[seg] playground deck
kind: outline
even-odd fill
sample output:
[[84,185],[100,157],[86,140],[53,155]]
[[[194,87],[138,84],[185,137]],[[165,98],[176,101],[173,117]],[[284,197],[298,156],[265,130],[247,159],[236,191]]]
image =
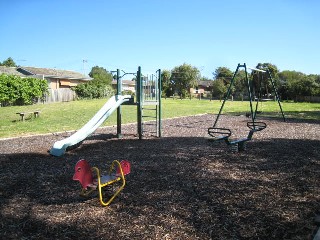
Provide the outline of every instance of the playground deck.
[[[123,125],[123,139],[115,139],[116,127],[100,128],[78,148],[66,153],[61,159],[51,156],[47,152],[55,141],[71,134],[37,136],[0,141],[0,227],[0,238],[5,239],[194,239],[312,239],[318,229],[313,222],[315,214],[320,211],[320,190],[319,186],[320,166],[320,121],[289,120],[285,123],[277,119],[262,119],[269,126],[264,130],[255,134],[252,141],[247,142],[247,148],[245,152],[232,153],[224,142],[211,142],[205,139],[208,127],[212,126],[215,115],[201,115],[163,121],[163,138],[148,137],[140,141],[136,134],[136,125]],[[127,186],[109,207],[102,207],[96,196],[85,200],[79,196],[79,183],[72,180],[75,163],[82,158],[87,159],[92,165],[102,168],[109,165],[115,159],[128,159],[131,163],[131,174],[127,177]],[[235,138],[247,136],[246,116],[229,117],[222,115],[221,120],[225,127],[232,129]]]

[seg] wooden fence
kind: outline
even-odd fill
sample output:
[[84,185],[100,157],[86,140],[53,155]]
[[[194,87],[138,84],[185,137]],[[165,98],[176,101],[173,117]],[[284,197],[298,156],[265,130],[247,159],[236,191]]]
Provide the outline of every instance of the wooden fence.
[[61,88],[59,89],[49,89],[49,94],[47,94],[42,102],[47,103],[57,102],[61,102],[74,101],[76,98],[76,93],[70,89],[66,88]]

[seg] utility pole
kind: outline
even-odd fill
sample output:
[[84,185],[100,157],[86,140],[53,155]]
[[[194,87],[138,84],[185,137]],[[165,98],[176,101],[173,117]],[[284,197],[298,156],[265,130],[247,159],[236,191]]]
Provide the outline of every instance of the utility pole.
[[86,75],[85,69],[86,71],[85,65],[88,61],[85,59],[83,59],[83,75]]

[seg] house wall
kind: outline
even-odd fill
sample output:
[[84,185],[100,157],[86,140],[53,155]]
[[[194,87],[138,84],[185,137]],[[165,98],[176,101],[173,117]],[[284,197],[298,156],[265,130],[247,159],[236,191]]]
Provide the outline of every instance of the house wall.
[[190,88],[190,93],[193,94],[200,94],[205,92],[205,89],[199,86],[198,89],[194,88]]
[[79,85],[77,84],[88,82],[86,81],[77,80],[69,79],[63,79],[51,78],[47,78],[50,90],[51,89],[69,88]]
[[58,89],[59,87],[59,79],[47,79],[48,83],[49,89]]
[[124,89],[122,90],[129,90],[133,92],[134,94],[135,92],[135,87],[133,86],[125,86],[125,84],[122,88]]
[[[129,90],[133,92],[134,94],[136,91],[135,86],[136,85],[131,82],[133,81],[127,81],[131,83],[127,83],[124,81],[122,81],[122,88],[123,92],[125,90]],[[112,86],[115,91],[117,88],[117,83],[116,81],[112,81]]]

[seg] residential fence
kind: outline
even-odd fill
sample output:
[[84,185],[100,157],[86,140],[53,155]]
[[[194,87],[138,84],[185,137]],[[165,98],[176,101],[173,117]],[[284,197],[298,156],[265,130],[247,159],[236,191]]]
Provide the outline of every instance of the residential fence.
[[70,89],[68,88],[62,88],[58,89],[49,89],[49,93],[45,95],[45,96],[42,102],[45,103],[59,102],[63,102],[74,101],[76,98],[76,93]]
[[296,98],[296,102],[309,102],[316,103],[320,103],[320,96],[297,96]]

